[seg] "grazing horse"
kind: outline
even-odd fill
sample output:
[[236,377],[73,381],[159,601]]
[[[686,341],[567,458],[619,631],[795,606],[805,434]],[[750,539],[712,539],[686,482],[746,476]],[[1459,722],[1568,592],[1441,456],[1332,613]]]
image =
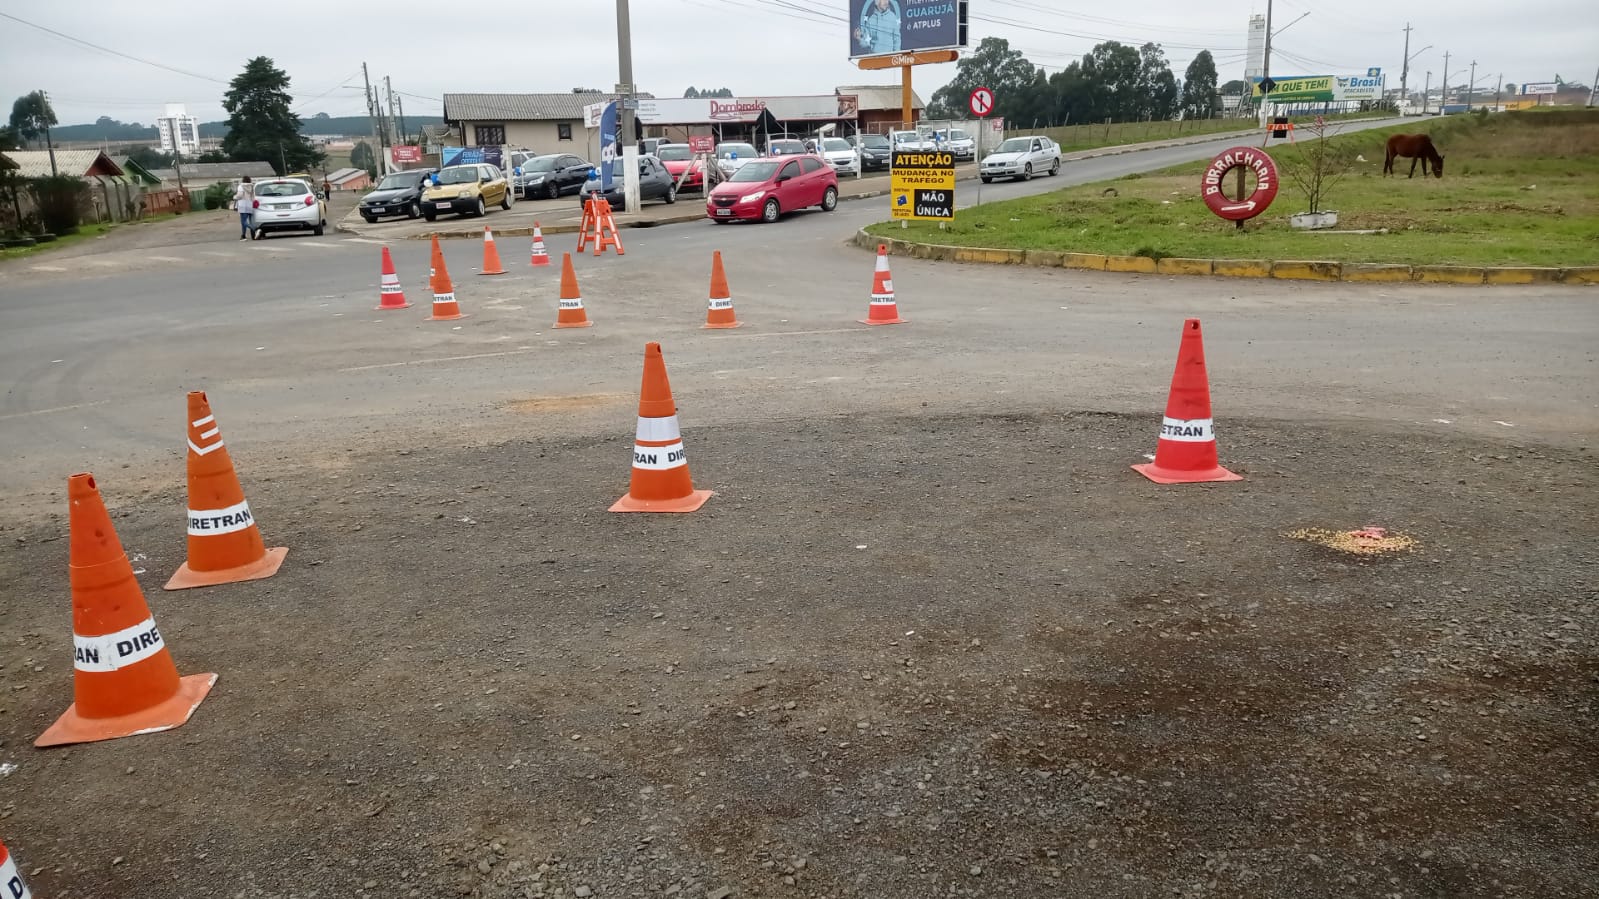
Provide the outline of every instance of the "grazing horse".
[[1388,138],[1386,146],[1386,157],[1383,171],[1385,176],[1393,173],[1394,161],[1396,157],[1410,157],[1412,161],[1409,177],[1413,178],[1417,162],[1421,162],[1424,177],[1429,173],[1429,162],[1431,167],[1431,173],[1436,177],[1441,178],[1443,173],[1443,157],[1434,146],[1428,134],[1395,134]]

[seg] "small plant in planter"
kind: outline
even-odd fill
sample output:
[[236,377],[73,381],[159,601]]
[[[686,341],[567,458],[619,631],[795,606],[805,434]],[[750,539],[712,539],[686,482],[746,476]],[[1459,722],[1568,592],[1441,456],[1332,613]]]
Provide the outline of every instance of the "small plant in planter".
[[1338,212],[1324,208],[1329,193],[1351,171],[1348,152],[1328,140],[1329,130],[1326,122],[1319,115],[1313,124],[1304,126],[1301,131],[1311,135],[1310,139],[1297,145],[1297,152],[1286,157],[1283,170],[1294,185],[1307,199],[1308,211],[1289,216],[1291,226],[1298,229],[1316,230],[1337,226]]

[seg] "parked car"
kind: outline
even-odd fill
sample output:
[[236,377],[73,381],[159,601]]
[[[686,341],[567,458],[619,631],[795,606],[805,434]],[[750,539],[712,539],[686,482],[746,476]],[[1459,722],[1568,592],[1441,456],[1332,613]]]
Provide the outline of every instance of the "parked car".
[[850,144],[858,149],[863,166],[866,171],[886,170],[890,167],[891,157],[891,146],[886,136],[875,134],[860,134],[845,138]]
[[767,141],[767,157],[802,155],[807,152],[805,142],[800,139],[779,138]]
[[[673,180],[662,162],[653,155],[638,156],[641,201],[660,199],[668,204],[676,203],[676,188]],[[585,182],[579,193],[580,202],[585,203],[596,193],[600,193],[610,204],[614,211],[625,210],[624,180],[625,174],[625,158],[617,157],[611,161],[612,187],[609,191],[601,191],[601,178],[595,177]]]
[[521,174],[516,176],[517,190],[524,199],[546,198],[556,199],[563,194],[580,191],[594,169],[594,165],[576,156],[568,154],[552,154],[530,158],[522,163]]
[[1025,136],[1005,139],[997,149],[982,160],[979,173],[983,182],[988,183],[998,177],[1007,177],[1017,180],[1029,180],[1040,171],[1046,171],[1051,176],[1058,174],[1061,167],[1061,154],[1059,146],[1050,138],[1041,136]]
[[824,137],[819,140],[819,154],[837,173],[854,175],[860,173],[860,154],[845,138]]
[[943,144],[944,148],[950,150],[957,160],[970,160],[975,157],[976,143],[972,135],[965,131],[957,128],[945,132],[946,139]]
[[436,174],[436,184],[425,190],[422,199],[422,211],[426,220],[432,222],[440,215],[455,213],[466,215],[484,216],[490,204],[497,204],[503,209],[510,209],[512,201],[510,185],[502,172],[496,166],[488,164],[469,164],[446,167]]
[[374,189],[363,197],[358,208],[363,219],[369,223],[373,223],[386,216],[404,215],[412,219],[422,216],[421,198],[432,168],[390,173]]
[[310,230],[315,236],[323,236],[326,225],[326,208],[308,181],[288,178],[273,178],[255,182],[252,231],[252,238],[260,241],[267,233],[285,230]]
[[777,221],[783,213],[814,206],[830,212],[836,208],[838,200],[837,173],[817,155],[754,160],[741,167],[728,180],[711,191],[706,204],[707,217],[718,223],[736,220],[758,220],[769,223]]
[[911,130],[909,131],[894,131],[889,133],[888,138],[894,151],[931,151],[936,149],[933,140],[917,131]]
[[682,190],[704,190],[704,163],[695,157],[686,144],[666,144],[657,148],[656,156],[665,166],[669,174],[675,182],[687,172],[687,178],[682,181]]
[[639,155],[655,155],[660,146],[671,143],[670,138],[644,138],[639,141]]
[[724,178],[729,177],[743,165],[760,157],[760,154],[753,144],[739,142],[724,142],[717,146],[715,152],[718,167]]

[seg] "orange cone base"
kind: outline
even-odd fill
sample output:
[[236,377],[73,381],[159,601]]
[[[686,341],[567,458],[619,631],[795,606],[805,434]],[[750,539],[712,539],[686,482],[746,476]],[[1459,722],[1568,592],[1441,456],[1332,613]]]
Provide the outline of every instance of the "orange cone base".
[[696,490],[684,497],[666,500],[642,500],[635,498],[630,494],[623,497],[609,508],[609,512],[641,512],[684,513],[696,511],[713,495],[715,491],[703,490]]
[[384,304],[374,308],[375,311],[381,311],[396,310],[410,308],[412,304],[407,302],[402,304],[384,306]]
[[463,319],[468,316],[465,313],[445,316],[431,315],[425,320],[432,321],[446,321]]
[[1161,468],[1154,463],[1132,465],[1131,468],[1152,481],[1162,484],[1171,484],[1240,481],[1244,478],[1220,466],[1208,470],[1186,471]]
[[887,325],[894,324],[909,323],[907,319],[898,318],[896,313],[896,317],[891,319],[879,319],[875,320],[867,319],[858,321],[863,324],[870,325]]
[[547,255],[542,257],[536,257],[531,263],[531,267],[548,267],[552,264]]
[[481,276],[490,276],[507,274],[508,272],[502,268],[502,269],[491,271],[481,271],[477,273]]
[[75,703],[43,734],[33,742],[37,748],[101,741],[173,729],[187,722],[218,680],[218,674],[207,673],[181,677],[178,693],[154,707],[124,716],[91,719],[78,716]]
[[707,323],[702,325],[702,329],[730,329],[742,327],[744,323],[736,320],[735,321],[726,323],[715,323],[717,324]]
[[212,571],[195,571],[185,562],[164,586],[165,590],[171,591],[268,578],[276,574],[281,566],[288,551],[287,547],[267,548],[261,559],[243,566]]
[[575,328],[584,328],[593,326],[594,322],[591,320],[587,320],[580,322],[575,322],[567,323],[557,322],[552,327],[558,329]]

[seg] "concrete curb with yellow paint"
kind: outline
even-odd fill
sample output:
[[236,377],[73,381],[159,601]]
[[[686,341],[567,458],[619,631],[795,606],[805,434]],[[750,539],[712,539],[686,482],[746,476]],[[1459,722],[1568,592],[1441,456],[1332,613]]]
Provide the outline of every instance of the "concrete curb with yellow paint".
[[1316,260],[1267,260],[1160,258],[1051,251],[949,246],[877,237],[862,229],[849,241],[857,247],[874,250],[879,246],[888,246],[890,254],[941,261],[1016,265],[1125,273],[1279,279],[1283,280],[1490,285],[1511,284],[1599,285],[1599,266],[1549,267],[1496,267],[1348,262]]

